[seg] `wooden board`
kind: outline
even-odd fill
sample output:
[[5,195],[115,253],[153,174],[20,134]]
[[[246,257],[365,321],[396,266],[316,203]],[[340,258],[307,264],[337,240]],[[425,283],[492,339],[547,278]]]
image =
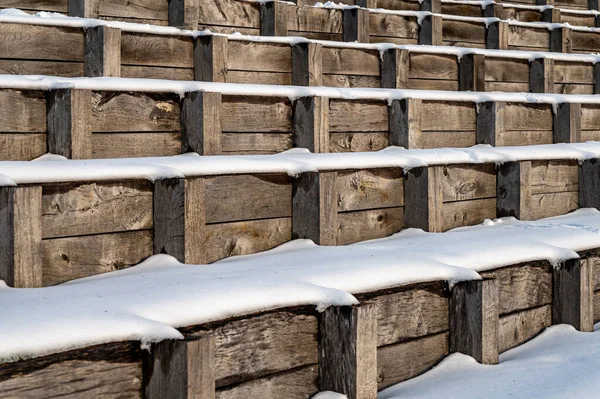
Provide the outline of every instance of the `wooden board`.
[[553,123],[552,106],[548,104],[520,103],[506,103],[504,109],[504,126],[506,131],[526,131],[549,130],[553,130]]
[[570,212],[579,208],[579,199],[578,192],[561,192],[557,193],[541,194],[532,195],[531,202],[531,210],[529,214],[531,220],[536,220],[548,217],[562,215]]
[[350,88],[354,87],[373,88],[377,88],[381,87],[381,79],[377,76],[348,75],[338,75],[324,74],[323,77],[323,85],[330,87],[341,87]]
[[419,147],[425,149],[450,147],[448,148],[463,148],[472,146],[476,144],[476,130],[470,130],[468,131],[430,131],[422,132],[421,142]]
[[43,282],[44,286],[54,285],[70,280],[122,269],[135,265],[153,254],[152,245],[152,230],[140,230],[129,232],[73,237],[42,240]]
[[593,301],[594,313],[593,320],[594,318],[594,323],[596,323],[600,321],[600,291],[596,291],[595,293],[594,291]]
[[532,161],[530,180],[532,194],[554,193],[563,192],[577,192],[579,189],[579,168],[576,161],[566,161]]
[[409,63],[410,67],[409,72],[409,79],[420,79],[447,80],[458,81],[458,63],[455,55],[421,53],[415,52],[409,52]]
[[486,40],[486,28],[484,23],[480,22],[472,22],[444,19],[443,19],[442,28],[442,35],[444,44],[447,42],[452,43],[456,42],[463,43],[472,43],[485,44]]
[[199,24],[218,25],[230,27],[260,28],[260,18],[259,3],[237,1],[225,0],[215,0],[208,2],[202,2],[199,8]]
[[535,130],[533,131],[503,131],[496,139],[496,146],[520,146],[544,144],[553,144],[553,130]]
[[387,131],[389,123],[388,118],[388,108],[386,103],[382,101],[350,100],[345,100],[331,99],[329,102],[329,132],[376,132]]
[[145,19],[168,20],[168,0],[129,0],[125,1],[121,0],[103,0],[99,2],[99,14],[102,16],[121,17],[125,17]]
[[395,208],[389,208],[350,212],[339,213],[337,217],[338,226],[337,229],[337,245],[344,245],[367,240],[386,237],[400,231],[404,226],[404,207],[397,207]]
[[529,83],[529,64],[528,60],[490,57],[485,57],[485,82],[506,82]]
[[421,127],[422,131],[476,131],[476,113],[475,104],[470,102],[429,101],[423,101],[421,108]]
[[292,132],[292,110],[291,105],[288,99],[273,97],[239,96],[234,96],[224,95],[222,99],[221,116],[221,124],[223,132],[238,132],[242,133],[255,132]]
[[4,89],[0,91],[0,132],[13,133],[45,133],[47,129],[46,120],[46,102],[43,91],[23,91]]
[[481,223],[486,219],[494,219],[496,216],[496,198],[487,198],[485,199],[480,199],[460,201],[444,203],[442,209],[443,225],[442,229],[445,231],[457,227],[468,226]]
[[126,133],[122,134],[116,133],[96,133],[92,135],[92,158],[98,159],[107,158],[129,158],[140,157],[169,156],[181,154],[181,133],[157,132],[150,133]]
[[491,164],[485,164],[483,165],[456,165],[443,167],[442,189],[443,193],[443,201],[446,202],[460,201],[485,198],[496,198],[496,176],[495,165]]
[[600,45],[600,35],[594,32],[579,31],[573,30],[571,32],[571,36],[572,52],[576,52],[589,53],[597,52]]
[[288,133],[223,133],[221,137],[221,149],[223,154],[230,155],[272,154],[281,152],[292,148],[293,141],[292,134]]
[[583,63],[567,62],[555,60],[554,63],[554,83],[580,83],[592,85],[594,83],[593,66],[591,63]]
[[43,155],[47,153],[47,138],[46,134],[12,134],[0,134],[0,161],[5,161],[9,160],[14,161],[28,161]]
[[542,49],[545,51],[549,51],[550,45],[550,36],[549,31],[545,28],[536,28],[514,25],[508,25],[508,40],[509,48],[514,47],[522,47]]
[[67,77],[82,77],[84,74],[84,66],[83,62],[46,61],[4,59],[0,61],[0,74],[27,75],[45,75]]
[[562,83],[560,84],[554,84],[554,93],[559,94],[594,94],[594,86],[590,84],[569,84]]
[[353,152],[378,151],[389,146],[388,131],[385,132],[377,132],[365,133],[359,132],[337,133],[330,133],[329,138],[329,152]]
[[335,189],[338,199],[338,211],[340,212],[361,210],[392,207],[399,207],[404,205],[404,182],[401,168],[395,169],[380,169],[349,171],[341,171],[337,173],[337,178],[335,184]]
[[194,80],[194,70],[191,68],[167,68],[159,67],[137,66],[121,66],[121,77],[126,78],[155,79],[178,80]]
[[38,25],[2,23],[0,26],[0,54],[2,54],[2,58],[21,59],[28,59],[50,61],[77,61],[82,62],[84,58],[84,38],[83,29],[79,28],[59,27]]
[[458,80],[454,81],[446,80],[435,80],[413,79],[409,79],[409,84],[408,88],[416,90],[440,90],[459,91],[459,87]]
[[322,47],[322,70],[324,74],[360,75],[369,76],[380,76],[380,63],[378,51],[357,49],[345,48]]
[[[228,51],[227,67],[229,72],[233,70],[246,71],[273,72],[283,72],[292,73],[291,48],[289,45],[280,45],[272,43],[266,43],[246,41],[228,40]],[[247,61],[252,60],[252,62]]]
[[0,8],[18,8],[22,10],[50,11],[60,12],[65,13],[68,11],[68,0],[3,0]]
[[401,38],[417,40],[418,39],[419,27],[416,17],[410,17],[398,15],[371,12],[369,15],[369,32],[370,36]]
[[600,105],[592,104],[582,104],[581,109],[581,130],[600,130]]
[[311,32],[342,34],[342,22],[343,12],[339,9],[318,8],[308,7],[287,7],[286,13],[287,19],[287,29],[290,31]]
[[194,68],[193,55],[193,38],[186,36],[153,35],[128,32],[122,32],[121,49],[121,64],[126,65],[157,66],[168,67],[190,68]]
[[551,326],[551,305],[545,305],[540,307],[527,310],[511,314],[500,318],[499,339],[499,351],[503,352],[516,346],[520,345],[539,334],[545,328]]

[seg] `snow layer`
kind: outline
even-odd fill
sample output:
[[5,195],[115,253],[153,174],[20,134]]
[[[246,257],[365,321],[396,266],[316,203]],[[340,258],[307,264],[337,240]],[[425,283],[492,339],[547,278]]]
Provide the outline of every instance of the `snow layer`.
[[478,364],[473,358],[460,354],[452,354],[433,369],[423,375],[384,390],[378,395],[378,399],[434,398],[489,399],[512,398],[544,399],[581,398],[597,398],[600,391],[600,324],[596,324],[594,333],[577,332],[573,327],[565,325],[551,326],[531,341],[500,355],[500,364],[491,366]]
[[452,284],[458,281],[480,279],[476,271],[532,260],[548,259],[555,264],[558,260],[577,257],[576,251],[600,247],[600,211],[587,209],[564,216],[533,222],[520,222],[510,218],[487,222],[480,226],[458,229],[444,233],[427,233],[412,228],[390,237],[341,247],[320,247],[307,240],[293,241],[265,253],[230,258],[205,266],[183,265],[167,255],[157,255],[132,268],[73,281],[57,286],[38,289],[12,289],[0,283],[0,321],[0,361],[13,361],[95,344],[126,340],[139,340],[144,343],[182,337],[175,328],[286,306],[313,305],[322,310],[331,305],[349,305],[357,303],[354,294],[420,282],[445,280]]

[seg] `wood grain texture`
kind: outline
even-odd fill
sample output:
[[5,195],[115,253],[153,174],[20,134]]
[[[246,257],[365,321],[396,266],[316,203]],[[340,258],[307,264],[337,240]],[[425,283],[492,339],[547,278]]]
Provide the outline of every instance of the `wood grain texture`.
[[287,133],[250,133],[246,134],[232,133],[224,133],[221,137],[221,154],[228,155],[276,154],[291,149],[293,146],[292,135]]
[[[292,52],[289,45],[283,45],[272,43],[266,43],[236,40],[230,40],[228,46],[227,69],[232,70],[278,72],[292,72]],[[247,62],[250,56],[253,62]]]
[[222,95],[221,122],[221,128],[223,132],[237,132],[241,133],[256,132],[292,132],[292,106],[288,98],[245,96],[236,96]]
[[99,13],[102,16],[127,17],[145,19],[168,20],[168,2],[163,0],[158,1],[146,0],[131,0],[127,2],[123,2],[118,0],[104,0],[100,2]]
[[459,75],[459,66],[456,57],[452,55],[421,53],[412,50],[409,55],[410,62],[409,79],[454,80],[458,81]]
[[362,8],[347,8],[342,10],[343,12],[343,28],[342,41],[350,42],[369,43],[369,11]]
[[571,103],[562,103],[558,105],[554,114],[553,137],[555,143],[566,143],[581,142],[581,104]]
[[131,32],[123,32],[121,43],[121,64],[126,65],[159,66],[166,67],[193,68],[194,64],[193,56],[194,54],[193,48],[194,44],[191,37],[183,36],[172,36],[143,34]]
[[497,217],[513,216],[521,220],[531,220],[531,186],[530,182],[531,170],[531,162],[507,162],[499,167],[497,177]]
[[434,101],[422,101],[421,127],[422,131],[474,131],[476,128],[476,111],[474,103],[466,102]]
[[223,0],[216,0],[209,2],[203,2],[201,7],[199,7],[199,16],[198,20],[200,25],[215,25],[220,26],[241,28],[260,28],[260,17],[259,4],[255,3]]
[[470,43],[475,43],[484,44],[486,39],[486,29],[485,24],[478,22],[472,22],[453,20],[444,19],[442,25],[442,32],[444,43],[453,43],[457,42]]
[[0,134],[0,160],[5,161],[28,161],[41,156],[47,153],[47,134],[12,134]]
[[293,181],[292,226],[293,231],[292,235],[294,239],[299,238],[310,239],[319,245],[336,245],[338,208],[338,197],[336,191],[336,172],[305,172]]
[[485,164],[483,165],[468,165],[444,166],[442,170],[443,177],[442,179],[443,201],[448,202],[487,198],[496,198],[496,175],[495,166],[491,164]]
[[[81,28],[60,27],[37,25],[3,23],[0,27],[0,54],[2,54],[2,58],[17,59],[25,59],[55,61],[73,61],[84,62],[84,34]],[[55,50],[60,48],[60,52]]]
[[371,50],[367,50],[347,48],[323,47],[322,52],[323,62],[323,73],[330,74],[360,75],[369,76],[380,76],[379,54]]
[[389,127],[389,139],[390,145],[400,146],[408,149],[423,148],[422,137],[422,100],[418,99],[408,99],[393,100],[389,109],[389,117],[388,121]]
[[217,155],[221,153],[222,149],[221,139],[222,127],[222,117],[221,113],[222,97],[220,93],[215,93],[200,91],[192,91],[185,94],[181,107],[181,124],[182,132],[181,153],[195,152],[202,155]]
[[433,232],[442,232],[444,227],[443,212],[442,169],[441,167],[422,167],[411,169],[407,174],[405,180],[405,209],[406,215],[405,219],[406,227],[420,228],[426,231]]
[[491,198],[468,200],[444,203],[442,209],[442,232],[456,227],[469,226],[479,224],[488,219],[492,219],[496,218],[496,198]]
[[558,192],[560,193],[536,194],[532,195],[530,201],[529,220],[536,220],[548,217],[561,215],[569,213],[579,208],[579,197],[578,192]]
[[547,327],[551,326],[551,305],[545,305],[540,307],[529,309],[511,314],[500,318],[499,337],[499,352],[502,353],[516,346],[520,345],[534,337]]
[[121,30],[117,28],[102,26],[88,28],[85,32],[85,41],[84,72],[86,77],[98,77],[102,76],[113,77],[121,77]]
[[597,183],[600,178],[600,160],[596,159],[589,159],[582,162],[579,168],[579,206],[582,208],[592,207],[600,210],[600,190]]
[[337,177],[335,182],[338,199],[338,212],[352,211],[379,208],[394,207],[404,206],[403,170],[399,169],[381,169],[346,171],[341,171],[337,173]]
[[95,159],[112,158],[129,158],[142,157],[171,156],[181,154],[181,133],[166,132],[164,133],[156,132],[148,133],[96,133],[92,134],[92,151],[91,158]]
[[45,133],[47,129],[46,118],[46,100],[43,92],[33,91],[24,91],[4,89],[0,91],[0,114],[2,118],[2,123],[0,126],[0,131],[8,133]]
[[330,103],[327,97],[302,97],[296,100],[293,105],[293,126],[292,130],[293,142],[293,147],[305,148],[314,153],[324,153],[329,152],[328,137],[330,125]]
[[194,30],[198,28],[199,0],[171,0],[168,4],[168,19],[169,25]]
[[388,130],[388,111],[387,106],[384,101],[346,100],[331,99],[329,102],[329,132],[361,132],[384,131]]
[[[211,35],[195,37],[194,44],[194,79],[199,81],[220,82],[226,82],[228,77],[228,63],[230,59],[229,54],[230,43],[227,37]],[[238,53],[233,40],[230,44],[234,44],[232,55]]]
[[461,58],[459,62],[459,87],[461,91],[485,91],[485,56],[478,54],[467,54]]
[[399,15],[370,12],[369,17],[369,29],[370,39],[373,43],[373,36],[392,37],[415,39],[419,39],[419,26],[415,17],[407,17]]
[[298,86],[323,86],[323,50],[322,45],[318,43],[309,42],[307,43],[297,43],[292,46],[291,58],[292,66],[292,84]]
[[362,132],[350,132],[348,133],[330,133],[328,146],[329,152],[363,152],[378,151],[384,149],[389,145],[388,132],[360,133]]
[[580,331],[589,332],[594,331],[593,322],[593,285],[592,264],[582,259],[570,259],[560,263],[558,267],[553,269],[552,306],[552,324],[567,324],[571,325]]
[[556,193],[563,192],[576,192],[579,188],[578,180],[579,176],[579,168],[577,161],[552,160],[550,161],[531,161],[531,167],[530,182],[532,194]]
[[398,232],[405,227],[404,214],[404,207],[391,208],[377,209],[363,211],[345,212],[337,214],[337,234],[336,245],[344,245],[367,240],[386,237]]
[[555,73],[555,63],[553,59],[543,58],[536,58],[530,62],[530,91],[536,93],[550,93],[554,92]]
[[393,49],[387,49],[381,53],[380,68],[381,84],[381,88],[396,88],[401,89],[408,88],[411,67],[409,66],[410,58],[410,53],[405,49],[391,48]]
[[4,59],[0,61],[0,74],[25,75],[32,75],[37,74],[44,75],[68,77],[80,77],[84,76],[84,66],[82,62],[47,61],[25,60],[14,60]]

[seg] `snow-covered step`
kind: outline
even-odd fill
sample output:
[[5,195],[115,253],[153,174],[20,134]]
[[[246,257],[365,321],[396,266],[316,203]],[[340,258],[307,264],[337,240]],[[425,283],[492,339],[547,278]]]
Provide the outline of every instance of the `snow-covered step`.
[[4,253],[1,278],[10,286],[39,287],[128,267],[155,253],[167,253],[186,263],[208,263],[231,256],[261,252],[296,238],[308,238],[321,245],[344,245],[370,239],[386,237],[410,226],[434,232],[475,224],[500,216],[514,216],[527,220],[563,214],[582,207],[600,207],[598,184],[600,147],[594,143],[541,146],[495,148],[483,146],[470,149],[422,150],[389,149],[380,153],[318,154],[296,151],[279,155],[237,157],[229,156],[199,157],[192,154],[173,157],[79,161],[57,160],[0,163],[1,189],[6,214],[0,218],[3,230],[0,240]]
[[[307,241],[297,241],[263,254],[234,258],[210,266],[181,265],[171,258],[158,255],[131,269],[48,288],[25,290],[0,289],[4,312],[0,340],[0,391],[8,396],[33,397],[61,395],[152,396],[157,385],[177,389],[173,382],[204,381],[197,388],[209,397],[307,397],[321,390],[337,391],[352,397],[355,390],[373,397],[377,391],[422,374],[452,352],[461,352],[488,364],[497,362],[498,354],[527,341],[552,324],[567,323],[582,331],[590,331],[599,296],[591,282],[598,279],[600,261],[592,251],[600,247],[600,216],[596,210],[582,210],[569,215],[533,222],[501,221],[440,234],[408,231],[390,238],[343,247],[318,247]],[[161,367],[151,367],[160,358],[180,378],[162,379]],[[180,353],[191,367],[174,367]],[[340,342],[357,348],[357,353],[341,350]]]

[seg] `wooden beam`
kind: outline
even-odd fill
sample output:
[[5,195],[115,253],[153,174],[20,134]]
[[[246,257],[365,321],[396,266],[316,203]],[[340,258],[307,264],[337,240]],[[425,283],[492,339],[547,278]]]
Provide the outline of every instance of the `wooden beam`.
[[199,336],[189,336],[180,340],[165,340],[151,345],[150,351],[143,351],[143,391],[146,399],[178,398],[201,399],[215,399],[215,339],[209,335],[201,335]]
[[194,39],[194,78],[196,81],[217,82],[227,82],[228,39],[226,36],[208,35],[199,36]]
[[594,83],[593,89],[593,93],[596,94],[600,94],[600,63],[596,63],[594,64],[593,65],[593,85]]
[[530,81],[530,92],[535,93],[554,93],[554,59],[546,58],[536,58],[530,61],[529,77]]
[[442,13],[441,0],[424,0],[420,3],[421,9],[421,11],[426,11],[437,14],[441,14]]
[[488,24],[486,32],[486,49],[493,49],[508,50],[508,23],[505,21],[495,21]]
[[600,11],[599,5],[599,1],[597,0],[588,0],[588,8],[589,10],[593,10]]
[[154,225],[154,237],[153,250],[154,254],[167,254],[177,258],[181,263],[196,264],[206,263],[206,249],[204,245],[206,219],[204,201],[205,195],[204,178],[188,179],[171,178],[173,179],[162,179],[155,182],[153,211]]
[[419,33],[419,44],[424,45],[442,45],[442,29],[443,21],[441,15],[426,15],[423,19],[420,26]]
[[320,314],[319,327],[319,390],[324,391],[331,391],[344,394],[350,399],[374,399],[377,395],[377,308],[375,304],[363,304],[359,306],[330,307]]
[[100,0],[68,0],[68,15],[72,17],[91,18],[95,19],[99,18],[99,6]]
[[121,29],[105,26],[94,26],[86,29],[85,34],[84,69],[84,75],[87,77],[121,77]]
[[560,9],[556,8],[550,8],[542,11],[542,22],[553,23],[561,23],[561,13]]
[[553,113],[553,139],[554,143],[577,143],[581,142],[581,103],[561,103],[557,105],[555,113]]
[[318,245],[337,245],[337,220],[338,206],[336,190],[336,184],[337,172],[306,172],[301,174],[293,181],[292,218],[292,239],[310,239]]
[[559,28],[554,29],[549,32],[550,36],[550,51],[553,52],[571,53],[571,28],[564,26]]
[[311,42],[304,42],[292,45],[292,85],[299,86],[323,86],[322,59],[322,44]]
[[471,54],[466,54],[461,57],[459,63],[459,91],[485,91],[485,56],[481,54],[477,54],[469,53]]
[[369,12],[367,9],[359,8],[347,8],[343,10],[343,41],[350,42],[369,43]]
[[47,115],[48,137],[48,149],[50,153],[64,156],[71,159],[87,159],[91,158],[92,152],[92,146],[91,115],[92,99],[90,90],[74,89],[55,89],[49,91],[47,95]]
[[483,12],[483,17],[486,18],[498,18],[502,19],[504,15],[503,10],[503,5],[498,3],[492,3],[494,4],[489,4],[484,7]]
[[300,97],[293,104],[293,123],[292,127],[293,143],[293,147],[305,148],[315,153],[325,153],[329,152],[329,99],[325,97]]
[[497,217],[503,217],[512,216],[522,220],[528,220],[531,212],[531,186],[530,182],[531,176],[531,161],[522,161],[520,162],[508,162],[501,165],[498,171],[497,178]]
[[378,0],[355,0],[355,5],[356,5],[363,8],[369,8],[373,9],[374,8],[378,8]]
[[554,0],[536,0],[536,4],[539,6],[554,6]]
[[599,26],[600,28],[600,15],[594,15],[594,27],[598,28]]
[[561,262],[558,266],[553,268],[552,324],[569,324],[580,331],[589,332],[593,332],[593,279],[592,268],[593,264],[584,259],[571,259]]
[[409,89],[409,51],[405,49],[393,48],[382,50],[380,61],[381,88],[402,89]]
[[199,0],[169,0],[168,11],[168,18],[169,26],[173,26],[185,29],[195,30],[198,28],[199,12]]
[[260,4],[260,32],[261,36],[287,36],[288,32],[287,23],[287,4],[277,1],[269,1]]
[[498,285],[496,279],[485,279],[483,280],[464,281],[456,284],[452,287],[452,294],[449,307],[449,346],[450,352],[459,352],[472,357],[478,362],[484,364],[497,364],[499,349],[499,302]]
[[422,100],[418,99],[404,98],[406,99],[393,100],[389,110],[389,144],[392,146],[398,146],[410,149],[418,149],[422,148],[421,113]]
[[505,128],[504,122],[505,120],[505,103],[500,101],[495,101],[491,102],[479,103],[476,124],[476,138],[477,144],[486,144],[496,146],[500,135],[504,134]]
[[600,158],[594,158],[581,161],[579,168],[579,208],[593,208],[600,209]]
[[429,232],[443,232],[443,217],[442,213],[443,199],[443,193],[442,180],[443,168],[439,166],[433,166],[431,167],[422,167],[411,169],[407,174],[405,182],[405,223],[407,228],[419,228]]
[[221,93],[217,93],[196,91],[186,93],[182,102],[181,119],[182,126],[181,147],[182,153],[192,152],[196,152],[201,155],[217,155],[221,153],[221,117],[220,113],[221,103]]
[[0,187],[0,279],[5,281],[8,286],[19,288],[34,288],[43,286],[41,247],[42,239],[42,186],[10,187]]

